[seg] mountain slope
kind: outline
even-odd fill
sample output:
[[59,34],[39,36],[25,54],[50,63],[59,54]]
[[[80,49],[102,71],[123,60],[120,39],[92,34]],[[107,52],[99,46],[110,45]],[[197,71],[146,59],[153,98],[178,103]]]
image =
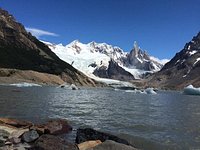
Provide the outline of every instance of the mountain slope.
[[[118,67],[116,68],[121,68],[120,70],[124,69],[123,73],[120,78],[122,79],[134,79],[132,78],[138,79],[142,78],[145,74],[150,73],[156,72],[156,71],[160,70],[163,65],[155,60],[145,52],[143,51],[138,47],[136,47],[137,44],[134,45],[134,47],[130,53],[124,52],[121,48],[103,43],[99,43],[93,42],[86,44],[81,43],[77,40],[76,40],[65,46],[61,44],[56,45],[48,42],[44,42],[59,58],[71,64],[76,68],[91,77],[94,77],[94,74],[99,77],[102,77],[102,71],[108,72],[110,59],[111,60],[117,63]],[[115,79],[118,79],[114,77],[118,77],[120,72],[112,71],[118,74],[109,77],[104,75],[104,77]],[[131,73],[131,75],[127,78],[127,76],[121,77],[126,74],[127,75]],[[136,62],[135,64],[136,60],[138,60],[137,63]],[[124,72],[128,72],[126,73],[124,75]]]
[[150,81],[149,84],[153,86],[157,86],[160,85],[160,86],[172,89],[180,89],[190,84],[192,84],[199,87],[200,85],[200,75],[199,77],[200,71],[200,33],[198,33],[190,42],[185,45],[183,49],[174,56],[171,61],[170,61],[163,67],[161,71],[150,77]]
[[51,74],[60,75],[62,79],[70,83],[76,83],[80,85],[94,85],[94,81],[90,79],[86,76],[70,65],[65,62],[61,60],[43,43],[38,40],[25,30],[24,26],[16,21],[13,16],[6,11],[0,8],[0,68],[8,68],[26,70],[32,70]]

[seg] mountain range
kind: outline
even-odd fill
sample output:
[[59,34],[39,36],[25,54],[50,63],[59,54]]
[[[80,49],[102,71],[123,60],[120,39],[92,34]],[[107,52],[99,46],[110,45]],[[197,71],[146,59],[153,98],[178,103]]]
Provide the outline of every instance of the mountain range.
[[145,87],[156,87],[168,89],[180,89],[192,83],[195,86],[200,86],[200,33],[193,37],[191,41],[187,43],[181,51],[177,53],[169,62],[157,59],[141,49],[135,41],[131,52],[127,52],[118,47],[103,43],[89,42],[91,43],[84,44],[77,40],[76,40],[65,46],[61,44],[55,44],[48,42],[40,41],[30,33],[26,31],[23,25],[15,20],[15,18],[6,11],[0,8],[0,81],[1,83],[13,78],[12,82],[22,81],[26,81],[48,83],[50,82],[58,84],[65,82],[72,84],[73,83],[77,85],[92,86],[105,85],[97,81],[104,78],[126,81]]
[[144,51],[138,47],[137,43],[135,41],[133,48],[130,52],[126,52],[119,47],[110,45],[105,43],[101,43],[91,42],[87,44],[84,44],[77,40],[76,40],[65,46],[61,44],[53,44],[49,42],[44,42],[59,58],[68,63],[74,66],[74,67],[90,77],[94,78],[94,76],[102,78],[107,78],[111,79],[124,80],[128,81],[131,80],[144,78],[146,74],[151,74],[158,71],[163,67],[164,63],[153,57],[148,55],[146,51]]

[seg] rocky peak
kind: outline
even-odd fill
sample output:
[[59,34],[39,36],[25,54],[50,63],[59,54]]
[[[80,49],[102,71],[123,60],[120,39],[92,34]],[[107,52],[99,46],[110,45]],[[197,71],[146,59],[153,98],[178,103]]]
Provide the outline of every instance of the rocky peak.
[[196,61],[200,58],[200,33],[198,33],[197,36],[194,36],[191,41],[185,44],[184,48],[173,57],[172,60],[165,65],[162,70],[169,69],[169,68],[173,68],[175,66],[179,68],[179,69],[182,68],[186,68],[191,69],[194,65]]
[[18,69],[23,70],[32,70],[40,72],[53,74],[58,75],[65,81],[69,83],[73,83],[81,85],[87,84],[90,85],[94,85],[94,81],[90,79],[80,72],[67,63],[58,58],[48,47],[48,46],[41,42],[35,37],[26,31],[23,25],[17,22],[12,15],[11,15],[6,11],[0,8],[0,68]]

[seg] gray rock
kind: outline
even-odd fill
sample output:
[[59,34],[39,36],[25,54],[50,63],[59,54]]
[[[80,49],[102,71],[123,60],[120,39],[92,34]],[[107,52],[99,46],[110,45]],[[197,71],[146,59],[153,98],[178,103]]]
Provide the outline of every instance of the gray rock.
[[7,140],[13,144],[19,144],[21,142],[21,138],[13,137]]
[[119,143],[109,140],[108,140],[104,142],[103,143],[96,146],[96,147],[89,149],[87,150],[139,150],[135,148],[134,147]]
[[[29,144],[25,143],[21,143],[17,144],[7,145],[1,148],[3,149],[0,150],[24,150],[31,149],[31,146]],[[32,150],[33,150],[33,149],[32,148]]]
[[33,147],[37,150],[79,150],[77,145],[66,141],[67,140],[62,139],[59,137],[51,135],[45,134],[41,136],[40,137],[35,143],[35,147]]
[[36,132],[38,131],[32,130],[25,132],[22,137],[22,140],[28,143],[35,141],[38,137],[39,139],[39,134]]

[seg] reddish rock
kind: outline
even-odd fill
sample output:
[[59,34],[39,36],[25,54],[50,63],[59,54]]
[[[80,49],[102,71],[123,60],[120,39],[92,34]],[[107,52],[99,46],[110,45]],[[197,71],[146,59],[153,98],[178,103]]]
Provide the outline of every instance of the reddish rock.
[[33,125],[31,122],[14,119],[8,118],[0,118],[0,124],[5,124],[19,128],[29,127]]
[[55,120],[51,120],[47,122],[49,123],[45,124],[45,129],[47,132],[47,133],[55,135],[61,134],[68,133],[73,130],[72,129],[72,128],[69,124],[67,120],[63,119],[53,119]]

